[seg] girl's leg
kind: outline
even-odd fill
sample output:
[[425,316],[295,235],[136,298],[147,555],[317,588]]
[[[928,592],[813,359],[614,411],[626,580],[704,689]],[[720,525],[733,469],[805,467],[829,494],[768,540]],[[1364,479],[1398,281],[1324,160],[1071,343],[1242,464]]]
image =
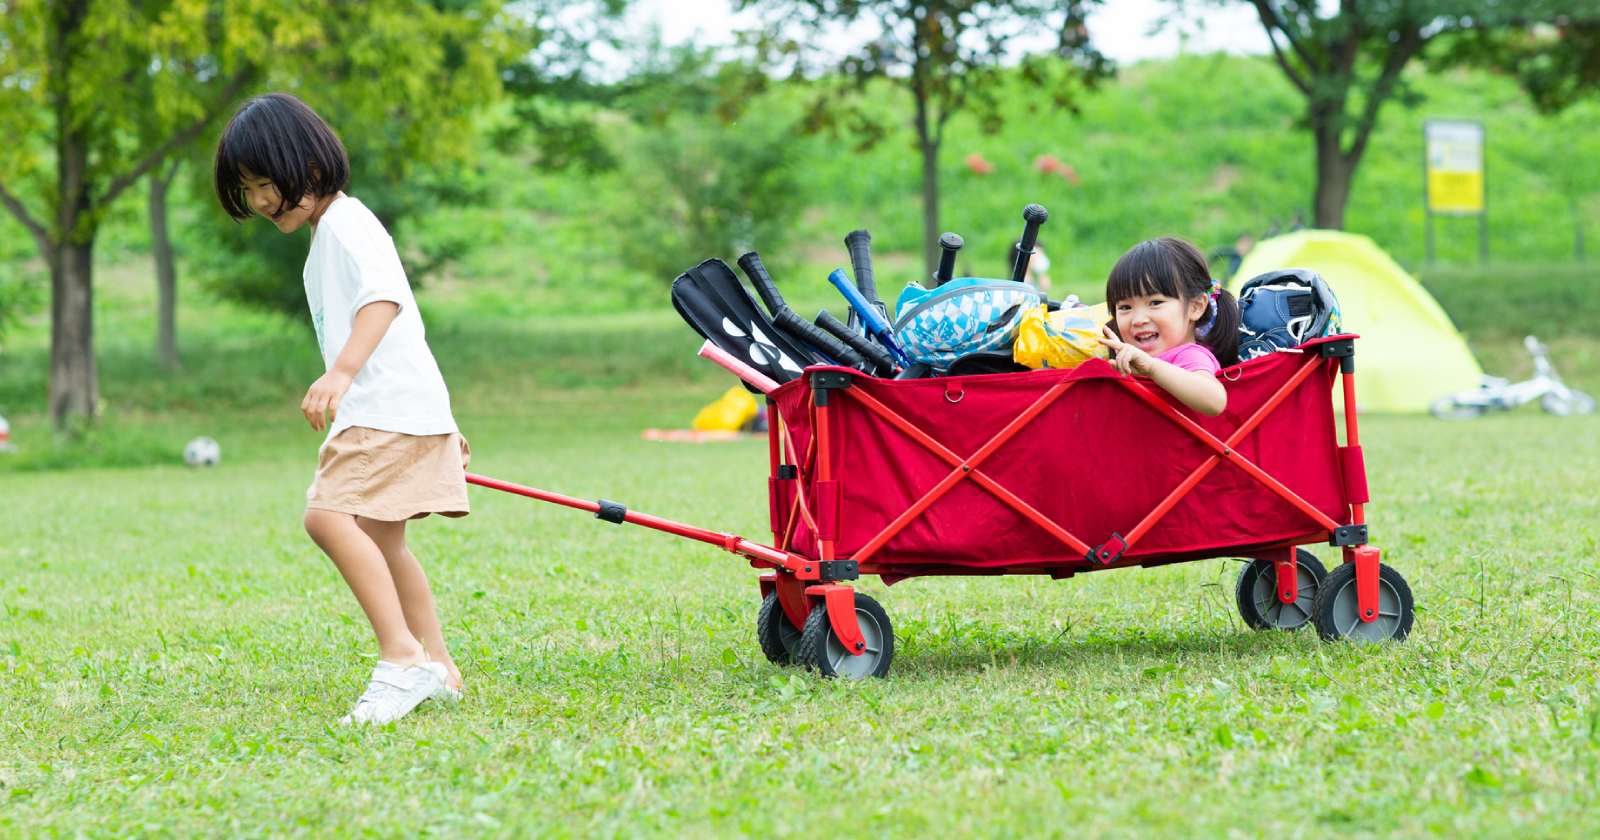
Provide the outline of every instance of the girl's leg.
[[349,514],[317,509],[307,509],[304,520],[306,531],[336,565],[367,616],[377,638],[381,660],[403,665],[419,664],[426,659],[423,647],[408,626],[400,594],[379,546],[357,524],[357,518]]
[[443,638],[435,601],[425,572],[405,543],[405,521],[385,521],[356,517],[357,526],[379,547],[393,581],[410,632],[420,639],[429,659],[443,664],[449,672],[449,686],[459,690],[462,685],[461,674],[451,658]]

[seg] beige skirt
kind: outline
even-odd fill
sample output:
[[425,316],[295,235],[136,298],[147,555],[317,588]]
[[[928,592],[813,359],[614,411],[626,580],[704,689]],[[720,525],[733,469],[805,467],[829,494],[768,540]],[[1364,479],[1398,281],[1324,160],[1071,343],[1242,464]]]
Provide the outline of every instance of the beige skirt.
[[307,492],[307,507],[346,513],[382,521],[399,521],[422,517],[435,513],[456,518],[470,513],[464,471],[470,460],[470,446],[459,433],[418,436],[354,426],[344,430],[322,446],[315,478]]

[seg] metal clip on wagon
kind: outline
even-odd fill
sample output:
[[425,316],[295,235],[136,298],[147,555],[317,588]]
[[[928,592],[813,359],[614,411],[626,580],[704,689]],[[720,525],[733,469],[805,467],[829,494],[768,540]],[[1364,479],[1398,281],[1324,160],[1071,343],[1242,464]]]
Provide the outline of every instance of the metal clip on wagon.
[[[469,474],[472,483],[591,511],[604,521],[633,523],[721,546],[761,569],[757,637],[768,659],[853,678],[886,675],[895,650],[892,626],[882,605],[847,584],[864,573],[891,582],[923,575],[1047,574],[1056,579],[1103,569],[1232,557],[1252,558],[1238,577],[1236,605],[1249,627],[1291,629],[1313,622],[1323,639],[1403,640],[1413,623],[1413,598],[1406,582],[1369,543],[1364,508],[1369,499],[1354,407],[1354,335],[1321,338],[1222,370],[1229,406],[1220,417],[1198,417],[1098,358],[1073,369],[912,380],[879,379],[848,368],[816,366],[769,394],[769,436],[771,545],[630,511],[615,502],[582,500]],[[1344,563],[1330,572],[1302,545],[1325,542],[1340,549]],[[1335,376],[1342,378],[1345,442],[1339,443],[1332,395]]]

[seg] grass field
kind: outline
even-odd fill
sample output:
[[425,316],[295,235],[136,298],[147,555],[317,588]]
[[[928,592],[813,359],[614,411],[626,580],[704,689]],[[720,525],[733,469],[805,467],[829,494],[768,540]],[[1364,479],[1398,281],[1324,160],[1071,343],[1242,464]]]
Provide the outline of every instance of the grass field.
[[[275,834],[461,832],[571,836],[686,832],[914,836],[937,830],[989,835],[1148,832],[1212,835],[1412,834],[1582,836],[1599,828],[1600,695],[1593,664],[1600,631],[1594,466],[1600,462],[1600,422],[1529,414],[1448,426],[1424,419],[1373,418],[1365,424],[1375,541],[1411,582],[1419,611],[1409,642],[1372,648],[1244,630],[1230,602],[1237,564],[1217,561],[1052,581],[959,579],[862,586],[887,606],[900,643],[891,680],[828,684],[766,663],[754,642],[755,574],[729,554],[641,529],[604,525],[579,512],[476,490],[470,519],[415,525],[413,542],[431,570],[471,698],[459,708],[430,708],[379,732],[330,727],[353,699],[375,654],[369,630],[343,584],[298,527],[312,434],[282,427],[258,440],[278,456],[232,459],[204,473],[173,467],[0,475],[7,534],[0,551],[0,834]],[[644,511],[761,537],[764,514],[761,444],[683,447],[639,441],[637,428],[677,420],[704,394],[663,389],[616,396],[596,391],[552,396],[518,414],[464,416],[480,471],[582,496],[616,498]]]
[[[1585,836],[1600,828],[1595,781],[1600,770],[1600,547],[1594,473],[1600,462],[1600,418],[1558,420],[1531,410],[1459,425],[1399,416],[1364,419],[1374,541],[1408,578],[1419,606],[1410,641],[1372,648],[1245,630],[1231,605],[1236,563],[1222,561],[1050,580],[960,578],[862,586],[886,605],[900,645],[889,681],[828,683],[766,663],[754,642],[755,573],[729,554],[638,528],[606,526],[579,512],[477,490],[470,519],[418,523],[412,541],[430,569],[471,696],[460,708],[430,708],[379,732],[331,727],[359,692],[376,650],[353,598],[298,526],[316,435],[297,426],[293,406],[315,357],[301,328],[191,300],[186,373],[164,378],[145,364],[138,272],[106,271],[103,326],[108,420],[91,436],[104,450],[63,449],[55,455],[131,467],[55,470],[38,415],[13,417],[26,451],[0,477],[0,709],[0,835],[431,833],[570,836],[711,833],[903,836],[1049,834]],[[430,327],[481,472],[758,538],[764,536],[765,448],[760,442],[692,447],[642,442],[640,427],[678,425],[727,383],[685,357],[695,341],[662,310],[584,320],[500,320],[459,307],[445,288],[432,291]],[[31,392],[41,335],[25,330],[1,382],[9,394]],[[196,473],[172,463],[183,440],[204,432],[224,441],[223,465]],[[1594,389],[1593,341],[1562,338],[1573,379]],[[1478,347],[1514,360],[1508,337]]]

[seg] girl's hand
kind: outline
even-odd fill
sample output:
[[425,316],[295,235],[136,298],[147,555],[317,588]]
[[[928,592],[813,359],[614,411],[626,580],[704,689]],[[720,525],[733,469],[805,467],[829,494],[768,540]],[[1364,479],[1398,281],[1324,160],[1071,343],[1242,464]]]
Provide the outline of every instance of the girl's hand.
[[352,377],[337,370],[330,370],[311,385],[301,403],[300,409],[313,429],[319,432],[326,428],[336,415],[340,400],[352,383]]
[[1099,341],[1111,350],[1111,361],[1116,369],[1123,374],[1148,376],[1152,374],[1154,369],[1153,359],[1149,354],[1135,346],[1123,342],[1106,326]]

